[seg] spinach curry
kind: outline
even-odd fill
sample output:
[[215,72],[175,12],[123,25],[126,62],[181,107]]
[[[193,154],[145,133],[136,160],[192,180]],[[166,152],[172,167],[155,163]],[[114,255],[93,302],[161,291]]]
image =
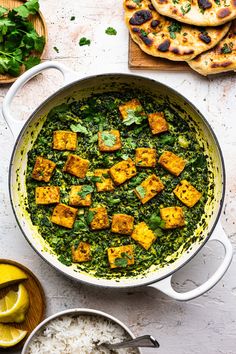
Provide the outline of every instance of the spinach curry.
[[207,196],[210,174],[204,152],[196,137],[196,131],[168,105],[161,104],[155,99],[138,91],[97,94],[80,101],[70,100],[50,111],[40,132],[29,154],[26,180],[28,199],[28,209],[33,224],[37,226],[40,233],[56,254],[61,262],[67,265],[75,264],[78,269],[102,278],[116,278],[143,274],[153,265],[161,266],[173,261],[179,256],[178,249],[187,250],[197,238],[194,234],[197,225],[204,222],[203,214]]

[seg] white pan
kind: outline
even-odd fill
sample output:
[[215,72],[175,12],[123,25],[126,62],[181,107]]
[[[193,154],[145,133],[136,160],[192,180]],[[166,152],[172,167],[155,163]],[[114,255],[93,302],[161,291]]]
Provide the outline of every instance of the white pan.
[[[189,101],[169,87],[155,81],[142,77],[124,74],[108,74],[90,77],[75,81],[76,74],[57,62],[46,62],[27,71],[15,81],[9,90],[3,102],[2,113],[16,140],[11,159],[9,174],[9,184],[11,203],[18,223],[26,239],[37,253],[46,261],[59,271],[75,280],[103,287],[126,288],[146,285],[157,289],[178,300],[187,300],[192,299],[204,293],[214,286],[223,276],[230,264],[232,256],[232,247],[220,224],[219,219],[223,203],[225,187],[225,173],[223,160],[219,144],[212,129],[202,115]],[[86,97],[92,93],[118,90],[124,87],[141,89],[164,100],[168,98],[171,104],[177,105],[185,111],[184,116],[193,123],[197,131],[199,143],[203,145],[209,157],[209,163],[214,176],[214,198],[207,201],[204,215],[208,224],[202,229],[197,227],[194,234],[202,235],[201,241],[193,244],[188,251],[183,253],[176,261],[161,268],[150,269],[144,278],[123,278],[119,281],[112,279],[97,278],[75,270],[73,266],[68,267],[59,262],[56,256],[44,241],[37,229],[32,223],[25,204],[26,195],[25,174],[27,166],[27,153],[31,148],[41,128],[47,113],[55,106],[65,102],[67,98],[72,96],[78,99]],[[190,291],[183,293],[176,292],[171,285],[171,279],[174,273],[188,262],[204,245],[208,241],[216,240],[222,244],[225,250],[224,260],[214,274],[202,285]],[[18,90],[29,80],[37,74],[48,68],[54,68],[60,71],[64,77],[65,85],[41,104],[31,115],[26,122],[20,121],[13,117],[10,110],[11,103]]]

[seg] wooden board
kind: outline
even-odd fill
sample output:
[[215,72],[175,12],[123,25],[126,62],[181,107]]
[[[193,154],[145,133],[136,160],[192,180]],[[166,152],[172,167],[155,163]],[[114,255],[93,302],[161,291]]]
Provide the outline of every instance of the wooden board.
[[188,65],[188,64],[184,62],[180,62],[172,61],[165,59],[151,56],[142,51],[138,45],[129,37],[129,67],[132,69],[148,69],[152,70],[175,71],[191,71],[191,69]]
[[[0,259],[0,264],[4,263],[5,264],[9,264],[14,265],[23,270],[27,275],[28,279],[22,281],[28,292],[30,301],[30,306],[28,311],[26,315],[25,321],[19,324],[9,323],[9,325],[13,325],[17,328],[28,331],[28,333],[24,339],[17,345],[8,349],[0,348],[0,352],[13,352],[13,350],[17,350],[21,349],[25,341],[29,335],[33,330],[43,319],[45,314],[46,304],[44,291],[39,281],[33,273],[29,269],[22,265],[12,260]],[[9,290],[18,290],[18,285],[12,285],[7,287],[0,290],[0,298],[4,297]]]
[[[40,11],[38,14],[29,16],[29,20],[33,23],[35,29],[40,36],[44,36],[45,38],[45,44],[44,49],[42,53],[40,53],[39,57],[42,58],[46,46],[47,40],[47,30],[46,23]],[[26,0],[0,0],[0,5],[6,8],[13,9],[11,8],[17,7],[23,4]],[[9,74],[1,75],[0,73],[0,84],[6,84],[14,82],[17,78],[18,77],[14,77]],[[22,69],[21,74],[25,71],[22,67]]]

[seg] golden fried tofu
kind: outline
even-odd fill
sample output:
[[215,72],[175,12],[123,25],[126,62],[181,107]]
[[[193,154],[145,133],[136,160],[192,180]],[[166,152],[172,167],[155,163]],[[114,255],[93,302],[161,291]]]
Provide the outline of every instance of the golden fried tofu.
[[136,187],[134,191],[142,203],[143,204],[144,204],[154,197],[164,189],[164,186],[162,182],[159,178],[159,177],[154,174],[153,174],[148,177],[137,187]]
[[109,173],[109,169],[96,169],[94,173],[94,174],[96,177],[100,177],[101,181],[102,182],[96,182],[97,193],[98,192],[102,192],[113,191],[114,189],[114,185],[112,180],[110,177]]
[[183,211],[182,207],[175,206],[173,207],[168,207],[160,209],[160,214],[162,219],[165,223],[165,227],[166,229],[170,229],[184,226],[185,224],[184,214]]
[[141,104],[138,99],[133,99],[128,102],[119,106],[119,110],[121,114],[123,121],[130,120],[130,115],[132,115],[133,117],[134,114],[141,117],[145,117],[146,115]]
[[58,225],[68,228],[72,228],[74,224],[77,215],[77,211],[79,211],[75,208],[73,208],[64,204],[59,204],[54,208],[53,213],[51,219],[52,222]]
[[91,258],[90,251],[91,247],[89,243],[81,241],[77,247],[74,246],[73,245],[71,250],[72,254],[72,261],[75,262],[86,262],[90,260]]
[[97,208],[93,208],[89,209],[89,212],[94,213],[93,218],[90,224],[91,229],[94,230],[100,230],[109,228],[110,225],[108,216],[107,209],[104,207],[95,207]]
[[47,186],[43,187],[36,187],[35,192],[35,200],[36,204],[48,204],[59,203],[60,201],[60,188],[56,186]]
[[134,217],[126,214],[115,214],[112,216],[112,220],[111,231],[115,233],[127,235],[129,235],[133,232]]
[[77,146],[77,134],[74,132],[68,131],[64,131],[60,130],[58,131],[54,131],[53,134],[53,149],[60,150],[76,150]]
[[157,134],[168,131],[168,124],[164,116],[163,112],[156,112],[158,113],[154,113],[148,114],[148,119],[149,125],[151,129],[152,134]]
[[63,171],[71,174],[79,178],[85,178],[86,174],[88,170],[89,165],[89,161],[78,156],[79,155],[69,154],[67,158],[67,160],[63,168]]
[[155,167],[157,162],[157,158],[156,149],[152,148],[137,148],[135,152],[135,162],[136,166],[143,167]]
[[133,245],[127,245],[123,246],[115,247],[108,248],[107,253],[108,251],[108,259],[110,266],[110,268],[125,267],[134,264],[134,256]]
[[46,159],[42,157],[38,156],[35,163],[32,174],[32,178],[39,181],[49,182],[52,175],[54,168],[55,170],[56,165],[53,161]]
[[182,180],[176,187],[173,192],[184,204],[191,208],[192,207],[199,201],[202,195],[199,191],[186,180]]
[[131,236],[135,241],[136,241],[143,247],[147,250],[149,249],[152,244],[156,239],[156,237],[152,230],[151,230],[145,222],[139,222],[135,227]]
[[182,171],[183,171],[186,164],[186,161],[182,158],[169,151],[165,151],[160,157],[158,162],[168,171],[172,174],[176,176],[179,176]]
[[82,193],[83,193],[83,188],[87,186],[85,185],[77,185],[75,186],[71,186],[71,188],[69,196],[69,204],[73,206],[90,206],[92,202],[91,195],[91,193],[87,194],[86,194],[84,198],[79,194]]
[[98,146],[100,151],[105,152],[110,152],[115,151],[121,149],[122,144],[121,143],[120,133],[119,130],[111,130],[109,131],[99,131],[98,134]]
[[116,185],[119,185],[123,183],[137,174],[136,168],[134,162],[129,158],[126,160],[122,160],[124,161],[119,162],[110,168],[109,172],[113,180]]

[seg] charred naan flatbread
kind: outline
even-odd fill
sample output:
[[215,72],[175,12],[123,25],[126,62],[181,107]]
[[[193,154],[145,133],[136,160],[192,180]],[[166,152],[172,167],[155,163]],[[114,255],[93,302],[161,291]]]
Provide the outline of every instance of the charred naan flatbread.
[[140,47],[145,52],[153,56],[166,58],[175,61],[184,61],[191,60],[199,54],[215,46],[224,36],[227,32],[231,24],[228,24],[214,28],[213,27],[201,28],[183,24],[160,15],[153,7],[150,0],[124,0],[125,17],[126,23],[129,29],[132,38]]
[[221,25],[232,20],[236,18],[236,0],[152,0],[152,4],[160,14],[173,18],[181,22],[193,25],[200,26],[216,26]]
[[192,69],[205,76],[212,74],[220,73],[229,71],[236,70],[236,20],[234,20],[227,35],[219,42],[217,46],[206,52],[198,56],[194,59],[188,62],[189,65]]

